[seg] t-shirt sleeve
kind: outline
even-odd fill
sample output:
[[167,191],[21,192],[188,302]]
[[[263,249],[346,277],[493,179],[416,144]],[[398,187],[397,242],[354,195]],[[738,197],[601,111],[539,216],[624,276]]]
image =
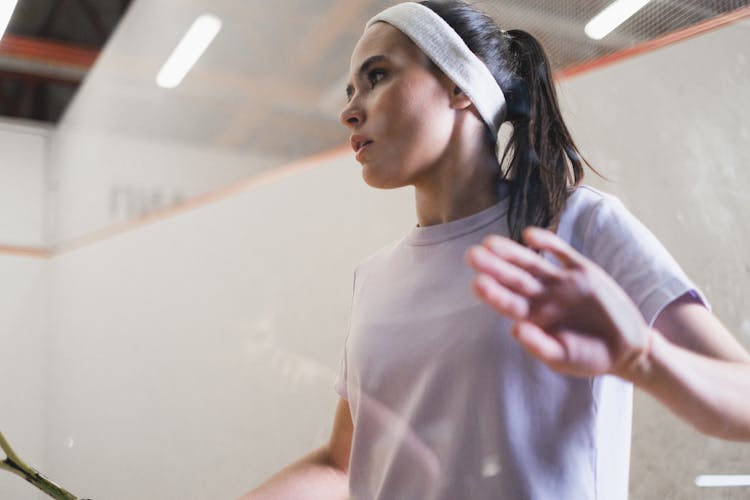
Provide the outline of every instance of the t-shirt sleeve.
[[592,203],[585,207],[576,219],[573,231],[573,246],[604,269],[623,288],[640,310],[648,324],[652,325],[660,312],[671,302],[685,294],[690,294],[698,301],[709,307],[708,303],[703,295],[661,243],[641,222],[634,217],[616,197],[595,191],[596,195],[593,199],[588,195]]

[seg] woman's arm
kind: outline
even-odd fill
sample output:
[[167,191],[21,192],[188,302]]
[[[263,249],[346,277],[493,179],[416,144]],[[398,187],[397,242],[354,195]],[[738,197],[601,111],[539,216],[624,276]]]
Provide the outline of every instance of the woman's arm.
[[727,439],[750,440],[750,356],[720,322],[704,306],[684,298],[671,304],[660,314],[655,322],[651,353],[643,370],[636,374],[633,382],[659,399],[672,410],[704,433]]
[[278,472],[259,487],[244,496],[240,500],[275,500],[288,499],[311,500],[343,500],[349,498],[347,477],[353,427],[348,402],[342,399],[339,402],[329,443]]
[[515,338],[533,355],[559,372],[581,376],[611,373],[627,379],[648,392],[702,432],[727,439],[750,440],[750,356],[714,316],[702,306],[685,297],[673,302],[660,313],[653,328],[649,328],[638,309],[608,274],[549,231],[531,227],[523,235],[530,247],[551,253],[561,262],[559,268],[535,252],[508,239],[494,236],[467,251],[467,261],[479,272],[473,284],[477,295],[498,311],[517,320],[512,332]]

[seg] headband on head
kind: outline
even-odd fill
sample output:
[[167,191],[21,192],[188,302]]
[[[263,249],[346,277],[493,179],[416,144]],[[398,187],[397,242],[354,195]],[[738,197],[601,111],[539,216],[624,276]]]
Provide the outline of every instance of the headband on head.
[[384,22],[396,28],[409,38],[468,96],[495,138],[506,115],[506,104],[503,92],[488,68],[470,49],[454,29],[441,17],[426,6],[413,2],[405,2],[386,9],[376,15],[367,22],[365,29],[378,22]]

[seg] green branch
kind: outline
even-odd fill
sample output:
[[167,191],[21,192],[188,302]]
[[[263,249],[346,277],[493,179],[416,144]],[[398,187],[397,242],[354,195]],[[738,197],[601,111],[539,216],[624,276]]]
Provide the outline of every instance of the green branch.
[[0,433],[0,447],[6,453],[7,458],[0,463],[0,468],[13,473],[23,478],[51,497],[60,500],[78,500],[77,497],[45,477],[37,471],[28,465],[17,455],[1,432]]

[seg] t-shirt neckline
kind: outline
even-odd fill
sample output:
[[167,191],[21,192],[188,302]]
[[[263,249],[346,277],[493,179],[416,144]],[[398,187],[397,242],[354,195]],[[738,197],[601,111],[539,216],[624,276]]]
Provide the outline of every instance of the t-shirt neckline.
[[445,223],[432,225],[424,227],[414,226],[407,236],[407,242],[412,245],[432,245],[453,239],[473,232],[499,219],[507,213],[510,196],[506,196],[495,204],[486,209],[466,217]]

